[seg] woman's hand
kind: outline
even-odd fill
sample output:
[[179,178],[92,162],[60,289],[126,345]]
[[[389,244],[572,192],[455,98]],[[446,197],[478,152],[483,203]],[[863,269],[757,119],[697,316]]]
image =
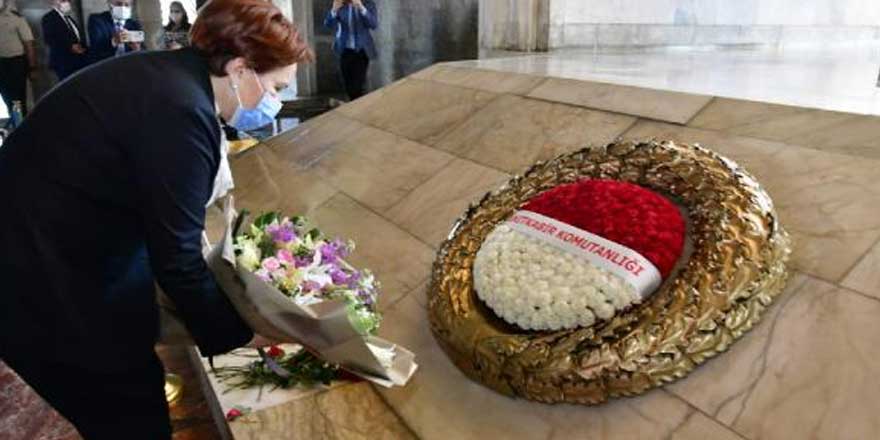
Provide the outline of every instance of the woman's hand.
[[253,339],[245,346],[248,348],[252,348],[254,349],[267,347],[280,344],[279,342],[271,340],[260,335],[255,333]]
[[343,0],[334,0],[333,3],[332,10],[334,13],[338,11],[343,5],[344,4]]

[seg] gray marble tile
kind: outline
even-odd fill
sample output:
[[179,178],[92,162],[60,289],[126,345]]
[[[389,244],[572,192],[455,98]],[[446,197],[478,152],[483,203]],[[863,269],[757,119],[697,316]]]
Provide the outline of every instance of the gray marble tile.
[[385,214],[393,222],[435,248],[439,246],[448,234],[454,221],[462,215],[470,203],[479,200],[484,194],[506,182],[510,176],[498,171],[465,160],[457,159],[408,195]]
[[712,98],[705,96],[635,87],[592,82],[551,78],[530,93],[529,97],[570,104],[663,121],[684,124],[696,115]]
[[641,122],[625,134],[626,138],[642,139],[647,138],[667,139],[685,143],[698,143],[736,161],[757,177],[773,199],[783,225],[791,234],[794,242],[793,263],[796,268],[829,281],[839,282],[880,237],[880,182],[877,178],[880,161],[875,161],[713,131],[701,130],[659,123]]
[[538,76],[463,67],[458,67],[440,64],[421,71],[412,77],[451,85],[476,89],[499,94],[505,93],[519,95],[527,94],[546,79]]
[[490,102],[497,94],[434,82],[415,79],[410,79],[393,86],[384,91],[377,92],[339,109],[344,114],[367,124],[427,145],[433,145],[443,134],[452,129]]
[[876,438],[880,435],[880,423],[876,416],[880,408],[880,383],[876,379],[880,369],[880,323],[876,318],[880,312],[880,300],[863,297],[810,277],[798,276],[791,280],[788,288],[761,323],[726,353],[700,367],[685,379],[675,383],[669,389],[750,439],[813,438],[817,439]]
[[715,99],[687,125],[695,127],[718,130],[734,134],[770,140],[781,141],[791,144],[832,152],[876,159],[880,159],[880,117],[808,109],[797,107],[729,99]]
[[478,112],[467,121],[443,137],[435,146],[459,156],[511,173],[519,173],[537,161],[551,159],[555,156],[591,145],[601,145],[612,141],[635,122],[636,118],[573,106],[513,96],[502,96]]
[[397,203],[411,191],[432,177],[447,164],[455,158],[451,155],[375,128],[365,127],[358,130],[348,137],[338,142],[333,150],[314,165],[314,171],[324,180],[372,209],[384,211]]

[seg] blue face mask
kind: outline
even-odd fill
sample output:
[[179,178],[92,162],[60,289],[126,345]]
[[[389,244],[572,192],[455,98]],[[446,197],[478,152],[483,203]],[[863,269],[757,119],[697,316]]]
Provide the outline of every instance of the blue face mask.
[[257,129],[273,123],[277,115],[280,111],[283,105],[279,98],[265,91],[256,73],[252,71],[255,79],[263,93],[259,102],[255,108],[251,109],[247,109],[243,108],[237,85],[232,85],[238,102],[238,106],[229,123],[233,127],[239,130],[248,131]]

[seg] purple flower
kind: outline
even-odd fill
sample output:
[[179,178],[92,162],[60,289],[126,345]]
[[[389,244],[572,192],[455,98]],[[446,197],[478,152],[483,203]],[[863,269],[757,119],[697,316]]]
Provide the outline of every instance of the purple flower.
[[321,258],[322,264],[336,264],[338,260],[347,257],[349,251],[347,246],[341,239],[336,239],[331,242],[323,244],[320,248]]
[[357,287],[361,279],[361,273],[356,271],[355,270],[350,276],[348,280],[348,288],[353,289]]
[[309,255],[302,257],[298,256],[294,256],[294,265],[296,268],[300,268],[308,266],[312,263],[313,259],[313,255]]
[[344,271],[338,268],[333,268],[329,274],[332,280],[333,284],[338,285],[348,285],[353,275],[350,275]]
[[373,304],[373,299],[369,292],[363,290],[359,290],[358,292],[358,296],[364,304],[369,306]]
[[288,243],[292,241],[296,238],[296,233],[291,222],[286,222],[280,225],[270,225],[266,228],[266,232],[271,236],[274,242],[279,243]]

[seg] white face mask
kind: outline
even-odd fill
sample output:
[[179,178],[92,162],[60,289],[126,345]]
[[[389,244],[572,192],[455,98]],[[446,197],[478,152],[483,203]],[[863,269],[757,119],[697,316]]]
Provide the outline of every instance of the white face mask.
[[116,20],[127,20],[131,18],[131,7],[127,6],[111,6],[111,11],[112,17]]
[[70,2],[61,2],[59,5],[59,11],[63,13],[63,14],[67,14],[71,12],[71,6]]

